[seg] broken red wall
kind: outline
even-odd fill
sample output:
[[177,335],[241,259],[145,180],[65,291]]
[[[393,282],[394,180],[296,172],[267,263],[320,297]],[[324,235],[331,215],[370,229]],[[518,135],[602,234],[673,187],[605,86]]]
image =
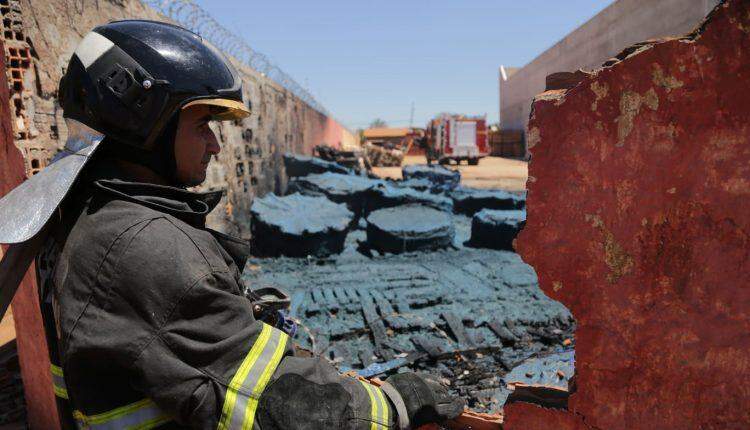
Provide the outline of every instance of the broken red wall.
[[577,318],[576,347],[577,392],[570,397],[568,412],[544,410],[535,406],[519,404],[506,407],[507,429],[629,429],[748,428],[750,422],[750,196],[750,0],[732,0],[717,6],[699,31],[686,38],[647,44],[615,64],[597,71],[569,90],[544,92],[535,102],[529,126],[530,168],[527,226],[519,238],[519,252],[536,269],[544,292],[565,304]]

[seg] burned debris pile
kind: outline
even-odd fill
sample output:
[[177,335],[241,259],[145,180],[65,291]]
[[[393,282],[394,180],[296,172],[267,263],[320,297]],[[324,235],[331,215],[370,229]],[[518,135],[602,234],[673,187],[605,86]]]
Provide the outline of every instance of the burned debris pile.
[[243,276],[248,286],[275,285],[292,295],[292,317],[300,324],[294,341],[331,361],[342,370],[354,370],[364,376],[381,376],[404,369],[431,373],[450,383],[452,392],[465,398],[473,408],[486,411],[497,411],[506,395],[504,375],[519,363],[536,354],[562,351],[573,335],[574,321],[565,307],[545,296],[539,289],[533,269],[512,252],[469,248],[447,249],[430,252],[416,252],[367,258],[349,248],[334,261],[323,264],[312,264],[302,259],[250,260]]
[[525,220],[524,195],[497,190],[474,190],[457,186],[460,176],[442,167],[406,168],[404,181],[375,179],[329,171],[291,178],[285,197],[268,196],[253,203],[253,232],[256,256],[249,260],[243,275],[249,289],[274,285],[292,295],[290,315],[299,325],[294,341],[324,356],[343,370],[353,370],[368,378],[405,370],[424,371],[441,377],[456,395],[464,397],[475,410],[498,411],[508,394],[504,374],[529,357],[560,352],[571,347],[575,324],[569,311],[540,292],[535,272],[512,251],[510,244]]
[[314,174],[303,177],[293,178],[289,183],[287,194],[294,193],[299,193],[308,196],[323,196],[334,202],[346,204],[348,208],[358,216],[362,215],[369,192],[374,188],[383,184],[383,181],[371,179],[360,176],[345,175],[337,173],[328,172],[321,174]]
[[507,399],[504,404],[519,402],[533,403],[548,408],[567,409],[570,379],[574,373],[575,367],[574,350],[566,350],[565,351],[533,357],[520,364],[505,376]]
[[369,214],[367,218],[367,242],[369,246],[381,252],[399,253],[420,250],[433,250],[450,246],[453,241],[454,229],[451,217],[444,212],[422,205],[412,204],[377,210]]
[[368,194],[365,206],[366,213],[380,209],[412,204],[418,204],[433,208],[447,212],[451,212],[453,208],[453,202],[448,198],[442,195],[417,190],[407,187],[398,187],[388,184],[376,187],[373,187]]
[[313,148],[314,155],[326,161],[333,161],[345,167],[356,170],[363,170],[366,166],[366,159],[363,151],[359,149],[351,150],[347,150],[335,148],[328,145],[318,145]]
[[283,156],[286,173],[288,177],[295,177],[306,176],[312,174],[329,172],[345,174],[353,174],[354,171],[335,162],[325,160],[315,157],[292,154],[287,153]]
[[424,179],[428,181],[432,184],[434,188],[443,191],[451,190],[459,186],[461,178],[460,172],[456,170],[452,170],[440,165],[407,165],[402,168],[402,175],[405,180],[413,180]]
[[495,190],[475,189],[460,187],[449,193],[452,199],[455,212],[470,216],[484,209],[508,210],[525,209],[525,193],[511,192],[503,190]]
[[525,224],[526,216],[525,210],[503,210],[483,209],[475,214],[472,219],[470,246],[498,249],[513,250],[513,241]]
[[256,255],[303,257],[310,255],[317,257],[325,257],[342,251],[348,229],[354,218],[353,213],[347,209],[345,205],[335,203],[323,197],[304,196],[298,193],[282,197],[271,194],[263,198],[256,199],[251,208],[251,227],[253,236],[252,247]]
[[405,155],[403,151],[399,148],[376,145],[368,142],[365,146],[365,153],[369,163],[373,166],[389,167],[400,166],[402,163]]

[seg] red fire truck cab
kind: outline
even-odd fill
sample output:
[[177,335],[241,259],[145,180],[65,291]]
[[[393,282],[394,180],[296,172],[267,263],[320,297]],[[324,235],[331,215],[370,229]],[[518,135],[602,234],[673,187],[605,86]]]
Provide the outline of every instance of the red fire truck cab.
[[441,164],[447,164],[452,160],[458,164],[465,159],[469,165],[476,165],[482,157],[489,155],[489,150],[486,121],[486,117],[471,117],[460,115],[441,114],[429,122],[426,129],[424,140],[424,145],[428,163],[435,161]]

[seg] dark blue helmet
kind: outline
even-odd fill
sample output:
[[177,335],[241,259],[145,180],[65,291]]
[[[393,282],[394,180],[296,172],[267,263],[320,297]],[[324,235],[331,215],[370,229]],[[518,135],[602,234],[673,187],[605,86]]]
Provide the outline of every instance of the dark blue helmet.
[[65,117],[78,121],[121,143],[150,150],[166,126],[179,110],[190,104],[206,104],[214,106],[217,119],[239,119],[250,114],[242,98],[241,80],[237,72],[221,52],[193,32],[168,23],[140,20],[126,20],[113,22],[94,28],[79,44],[60,83],[59,98]]

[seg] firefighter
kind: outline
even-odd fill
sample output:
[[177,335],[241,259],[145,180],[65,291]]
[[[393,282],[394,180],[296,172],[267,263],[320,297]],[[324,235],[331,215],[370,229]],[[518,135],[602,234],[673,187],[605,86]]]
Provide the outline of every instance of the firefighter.
[[48,239],[37,259],[41,298],[53,363],[52,374],[66,425],[96,429],[138,428],[265,429],[408,429],[453,418],[463,410],[463,402],[450,397],[445,387],[430,377],[411,373],[392,375],[381,388],[340,374],[325,359],[297,356],[289,334],[253,317],[253,302],[245,296],[239,275],[248,255],[248,244],[205,227],[206,216],[219,202],[220,194],[187,191],[205,180],[208,162],[221,151],[209,122],[242,119],[250,114],[236,69],[214,48],[190,31],[166,23],[132,20],[108,23],[89,32],[75,50],[60,84],[59,97],[69,134],[65,149],[55,162],[19,188],[10,201],[28,201],[13,231],[0,230],[1,237],[49,231]]

